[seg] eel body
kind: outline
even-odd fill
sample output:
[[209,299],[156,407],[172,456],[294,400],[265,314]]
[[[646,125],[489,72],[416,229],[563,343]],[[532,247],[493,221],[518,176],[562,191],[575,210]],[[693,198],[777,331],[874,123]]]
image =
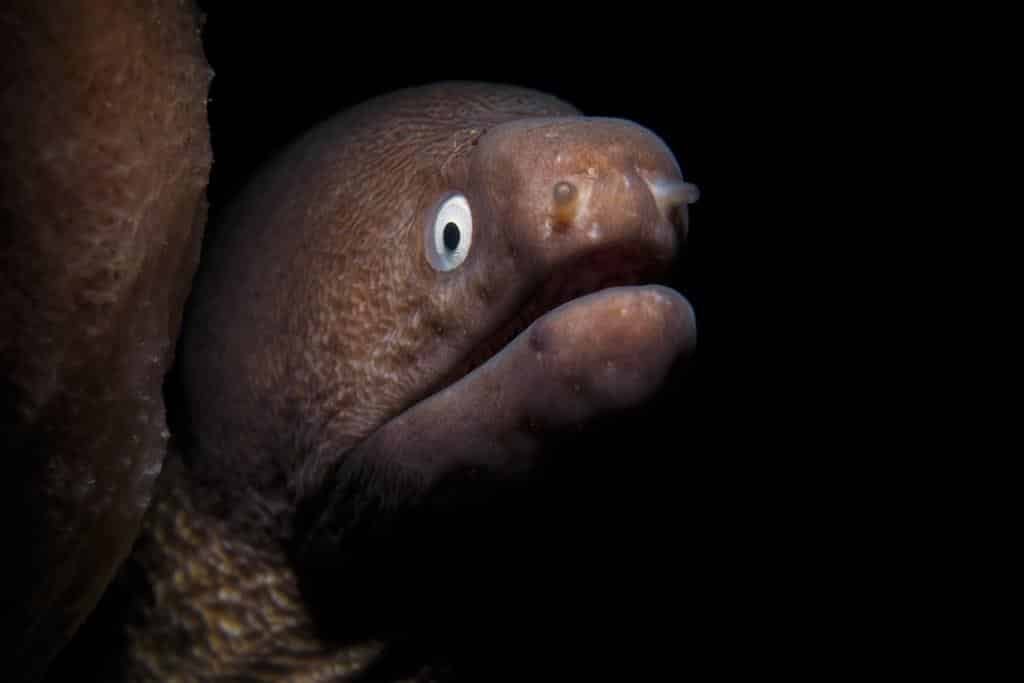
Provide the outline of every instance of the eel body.
[[168,432],[161,386],[172,359],[185,301],[197,263],[206,213],[205,193],[211,162],[206,106],[210,74],[200,44],[198,19],[189,5],[175,0],[132,2],[125,0],[11,0],[0,4],[0,443],[5,471],[0,485],[7,579],[0,588],[0,636],[5,680],[34,680],[93,608],[136,537],[167,450]]

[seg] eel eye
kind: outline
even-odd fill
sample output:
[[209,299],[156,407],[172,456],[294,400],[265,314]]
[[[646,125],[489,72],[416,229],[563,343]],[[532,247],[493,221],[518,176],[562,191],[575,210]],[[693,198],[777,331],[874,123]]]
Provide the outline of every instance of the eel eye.
[[458,267],[465,260],[471,246],[473,226],[471,209],[465,195],[455,194],[446,199],[438,209],[433,223],[428,229],[426,244],[426,255],[429,262],[434,269],[441,271],[450,271]]

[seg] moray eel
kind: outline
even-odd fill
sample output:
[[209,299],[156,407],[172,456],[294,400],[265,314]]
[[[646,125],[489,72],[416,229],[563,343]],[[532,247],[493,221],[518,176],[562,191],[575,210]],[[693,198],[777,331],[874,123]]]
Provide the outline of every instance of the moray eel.
[[[397,680],[440,676],[429,662],[396,658],[393,634],[401,631],[417,595],[430,592],[430,575],[393,569],[413,566],[413,555],[443,536],[444,524],[504,481],[519,479],[555,453],[550,445],[584,425],[638,406],[653,396],[674,364],[695,348],[694,312],[679,292],[652,283],[666,270],[687,230],[687,207],[698,195],[658,136],[630,121],[587,117],[555,97],[512,86],[451,82],[405,90],[369,101],[320,124],[270,161],[212,227],[183,325],[179,373],[189,439],[168,455],[134,549],[94,615],[51,672],[52,680],[81,679],[85,660],[101,680]],[[175,291],[191,278],[189,268],[155,259],[142,270]],[[102,584],[121,556],[113,551],[94,576]],[[179,209],[191,219],[197,203],[190,193]],[[127,493],[123,498],[144,509],[149,497]],[[173,297],[166,334],[177,330]],[[399,584],[389,601],[380,597],[382,587]]]
[[[414,535],[398,532],[405,518],[427,513],[438,490],[457,502],[465,489],[528,472],[557,435],[647,400],[696,336],[692,309],[677,292],[657,285],[637,286],[665,270],[686,230],[687,206],[696,196],[667,147],[652,133],[628,121],[584,117],[563,101],[525,89],[476,83],[444,83],[385,95],[335,117],[305,135],[272,162],[227,211],[199,271],[182,344],[182,377],[195,443],[183,469],[189,485],[175,484],[177,504],[158,502],[152,543],[141,558],[157,598],[135,635],[132,678],[160,678],[183,671],[205,680],[217,671],[248,677],[298,675],[302,681],[358,668],[374,654],[368,641],[391,613],[377,597],[365,608],[336,584],[372,586],[364,559],[386,540],[432,533],[425,522]],[[166,642],[203,643],[200,655],[166,651]],[[321,634],[344,633],[344,648]]]

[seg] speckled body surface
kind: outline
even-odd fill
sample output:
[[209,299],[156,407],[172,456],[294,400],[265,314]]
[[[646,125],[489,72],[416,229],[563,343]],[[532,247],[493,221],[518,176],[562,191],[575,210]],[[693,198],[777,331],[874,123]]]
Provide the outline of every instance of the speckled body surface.
[[288,559],[279,545],[253,542],[217,516],[203,510],[194,498],[210,492],[190,479],[180,459],[172,455],[161,478],[159,491],[131,557],[93,621],[58,662],[50,680],[79,680],[83,661],[91,665],[90,680],[179,681],[245,680],[254,681],[350,681],[367,670],[384,652],[384,643],[371,640],[343,643],[324,641],[309,616]]

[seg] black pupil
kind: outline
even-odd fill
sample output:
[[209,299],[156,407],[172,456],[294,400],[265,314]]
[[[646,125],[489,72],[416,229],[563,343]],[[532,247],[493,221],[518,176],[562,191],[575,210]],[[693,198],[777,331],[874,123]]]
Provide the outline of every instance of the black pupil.
[[444,245],[447,250],[452,251],[456,250],[460,241],[460,232],[458,226],[453,222],[449,222],[444,226],[443,239]]

